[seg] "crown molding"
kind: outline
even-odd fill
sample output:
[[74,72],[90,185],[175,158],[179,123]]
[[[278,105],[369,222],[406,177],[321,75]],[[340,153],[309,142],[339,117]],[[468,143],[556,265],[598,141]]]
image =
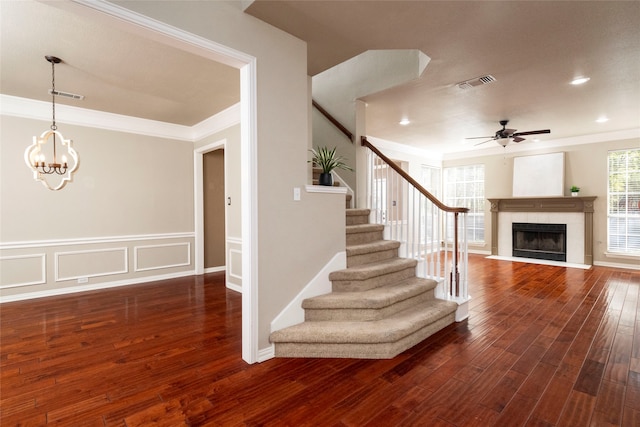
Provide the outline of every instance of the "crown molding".
[[[240,104],[238,103],[212,116],[193,126],[186,126],[87,109],[65,105],[56,104],[56,122],[129,133],[191,142],[195,142],[229,127],[240,123]],[[10,116],[47,121],[51,120],[51,104],[47,102],[0,94],[0,114]]]

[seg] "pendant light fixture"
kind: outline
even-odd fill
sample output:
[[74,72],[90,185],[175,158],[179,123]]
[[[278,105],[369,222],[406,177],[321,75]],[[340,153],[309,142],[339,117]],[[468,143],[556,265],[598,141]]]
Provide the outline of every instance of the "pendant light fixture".
[[[68,181],[72,180],[72,175],[78,167],[78,155],[71,145],[72,141],[63,137],[63,136],[57,129],[55,113],[55,97],[57,93],[55,87],[55,64],[61,63],[60,59],[54,56],[45,56],[46,60],[51,63],[52,73],[52,88],[50,92],[52,96],[52,123],[49,130],[45,131],[39,137],[33,136],[33,144],[27,148],[24,155],[25,161],[34,174],[34,179],[43,183],[45,187],[51,190],[56,191],[64,187]],[[47,162],[44,149],[51,139],[52,143],[52,149],[48,150],[48,154],[52,154],[52,162]],[[60,147],[63,153],[61,156],[58,150],[57,142],[60,142]]]

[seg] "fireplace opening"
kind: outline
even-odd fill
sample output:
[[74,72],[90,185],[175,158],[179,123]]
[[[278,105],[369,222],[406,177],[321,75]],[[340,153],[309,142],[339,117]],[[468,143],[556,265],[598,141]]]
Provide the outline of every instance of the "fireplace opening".
[[512,256],[566,262],[566,224],[547,224],[525,223],[512,223]]

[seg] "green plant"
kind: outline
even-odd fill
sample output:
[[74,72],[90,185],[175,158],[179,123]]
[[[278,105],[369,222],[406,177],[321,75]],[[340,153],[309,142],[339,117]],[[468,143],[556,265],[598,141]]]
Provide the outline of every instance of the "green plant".
[[570,191],[573,192],[579,192],[580,190],[580,188],[574,185],[573,187],[572,185]]
[[344,157],[336,155],[336,147],[330,149],[327,147],[320,147],[317,149],[311,149],[309,150],[313,155],[311,162],[322,169],[322,173],[330,173],[334,169],[340,169],[352,171],[354,170],[343,162],[346,160]]

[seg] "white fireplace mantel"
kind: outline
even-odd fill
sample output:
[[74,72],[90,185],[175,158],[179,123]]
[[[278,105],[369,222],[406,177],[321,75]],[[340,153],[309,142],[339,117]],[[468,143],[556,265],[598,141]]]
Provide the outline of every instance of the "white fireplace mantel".
[[588,197],[549,197],[515,198],[488,199],[491,204],[492,244],[491,251],[492,255],[500,255],[499,241],[499,213],[504,212],[533,213],[584,213],[584,231],[583,235],[584,245],[584,264],[593,265],[593,217],[595,196]]

